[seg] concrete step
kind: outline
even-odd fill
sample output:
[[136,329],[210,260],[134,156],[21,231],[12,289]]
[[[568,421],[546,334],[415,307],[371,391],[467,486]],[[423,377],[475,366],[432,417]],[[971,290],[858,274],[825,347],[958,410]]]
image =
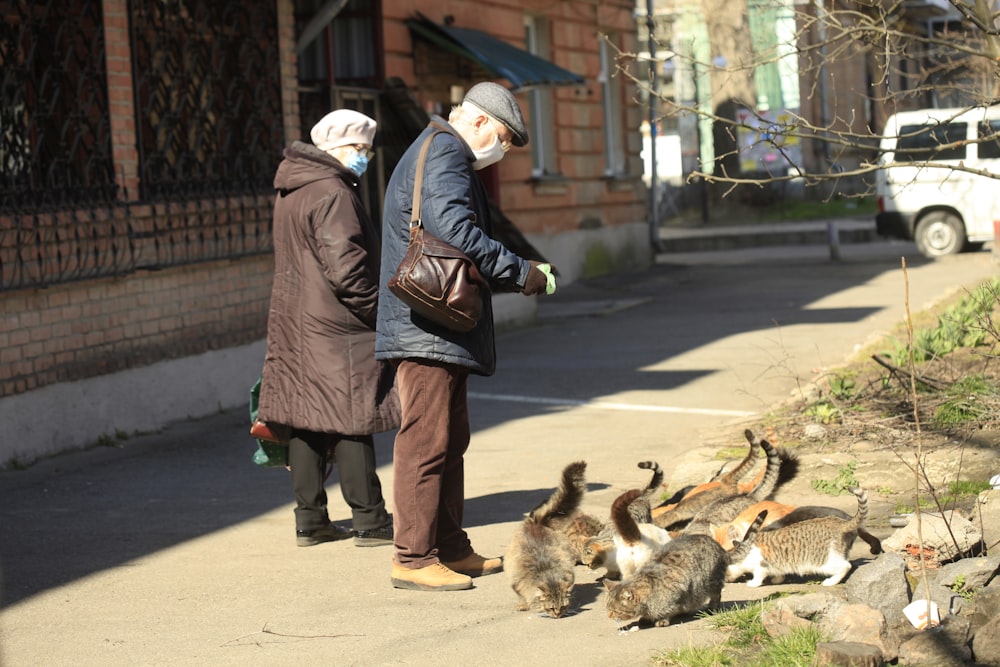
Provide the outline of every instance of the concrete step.
[[875,229],[874,217],[823,220],[817,221],[719,226],[677,227],[661,227],[660,232],[661,252],[670,253],[712,251],[764,246],[801,245],[829,245],[832,239],[842,244],[871,242],[878,239]]

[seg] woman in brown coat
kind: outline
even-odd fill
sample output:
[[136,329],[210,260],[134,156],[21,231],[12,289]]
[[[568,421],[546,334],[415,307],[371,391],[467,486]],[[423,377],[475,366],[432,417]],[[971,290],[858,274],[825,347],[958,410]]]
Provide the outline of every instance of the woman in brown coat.
[[[353,110],[342,109],[329,113],[311,130],[313,145],[295,140],[285,151],[275,177],[274,230],[275,271],[268,317],[267,347],[258,415],[262,421],[290,426],[289,462],[296,504],[295,515],[298,547],[352,536],[358,546],[392,545],[393,530],[376,471],[373,435],[399,426],[399,406],[390,365],[374,360],[374,345],[380,263],[380,229],[372,222],[358,194],[359,179],[367,166],[376,129],[374,120]],[[353,532],[329,522],[324,472],[330,456],[338,463],[342,495],[352,510]]]

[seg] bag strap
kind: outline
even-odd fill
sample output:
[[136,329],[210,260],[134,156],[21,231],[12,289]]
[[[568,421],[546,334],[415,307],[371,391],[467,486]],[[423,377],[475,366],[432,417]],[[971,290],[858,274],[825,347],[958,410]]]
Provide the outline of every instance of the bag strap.
[[442,132],[438,130],[427,137],[424,141],[418,155],[415,174],[413,199],[411,212],[410,229],[421,226],[421,209],[422,187],[426,157],[432,141],[434,137]]

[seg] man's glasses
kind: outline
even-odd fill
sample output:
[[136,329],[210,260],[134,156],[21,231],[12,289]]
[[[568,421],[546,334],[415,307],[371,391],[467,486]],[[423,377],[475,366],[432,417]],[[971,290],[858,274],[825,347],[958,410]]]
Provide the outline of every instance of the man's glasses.
[[362,145],[354,145],[353,147],[356,152],[370,160],[374,157],[375,154],[373,150]]
[[497,136],[501,143],[502,151],[506,153],[511,148],[512,144],[510,140],[503,140],[501,137],[502,133],[507,130],[507,128],[491,117],[487,116],[490,121],[494,123],[498,130]]

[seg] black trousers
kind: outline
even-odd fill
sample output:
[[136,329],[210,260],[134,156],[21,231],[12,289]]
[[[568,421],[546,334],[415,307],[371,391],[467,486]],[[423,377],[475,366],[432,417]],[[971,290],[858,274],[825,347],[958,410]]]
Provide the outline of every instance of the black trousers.
[[354,530],[373,530],[384,526],[390,521],[376,470],[373,436],[346,436],[295,430],[289,444],[289,455],[293,492],[296,500],[295,519],[297,530],[311,530],[324,527],[330,522],[327,506],[327,496],[324,477],[328,459],[333,456],[337,466],[342,496],[352,511],[352,526]]

